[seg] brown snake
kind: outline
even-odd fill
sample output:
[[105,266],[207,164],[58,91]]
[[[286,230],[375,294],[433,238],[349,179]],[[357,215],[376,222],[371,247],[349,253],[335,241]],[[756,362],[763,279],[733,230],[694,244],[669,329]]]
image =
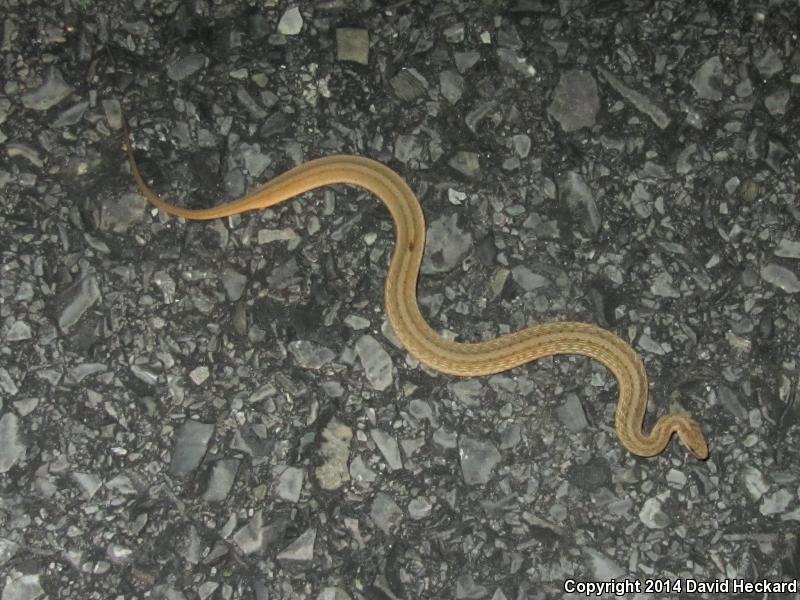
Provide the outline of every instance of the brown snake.
[[460,376],[471,376],[495,374],[547,356],[563,354],[586,355],[605,365],[617,379],[619,391],[615,420],[615,428],[621,442],[630,452],[642,456],[654,456],[664,451],[674,433],[694,456],[702,460],[708,458],[708,447],[701,427],[686,415],[674,414],[660,417],[648,435],[642,430],[648,397],[648,380],[642,360],[635,350],[617,335],[592,324],[566,321],[540,324],[487,341],[468,343],[447,340],[430,327],[420,312],[416,294],[418,277],[424,248],[426,228],[421,207],[414,193],[402,177],[383,164],[364,157],[339,155],[308,161],[276,177],[241,199],[211,209],[191,210],[169,204],[156,194],[143,179],[135,160],[127,126],[123,120],[124,143],[131,172],[141,193],[156,207],[172,215],[192,220],[210,220],[273,206],[312,190],[335,184],[348,184],[364,188],[379,198],[389,210],[395,224],[396,243],[385,285],[385,300],[387,316],[397,336],[409,353],[422,363],[437,371]]

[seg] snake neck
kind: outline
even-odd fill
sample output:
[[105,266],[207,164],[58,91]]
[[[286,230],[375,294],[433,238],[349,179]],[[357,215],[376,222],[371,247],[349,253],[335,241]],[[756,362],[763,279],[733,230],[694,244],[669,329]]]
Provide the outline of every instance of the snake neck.
[[[663,452],[675,434],[681,442],[697,459],[704,460],[708,458],[709,452],[705,438],[698,424],[690,418],[683,415],[669,415],[659,418],[649,433],[627,430],[623,440],[624,445],[635,454],[646,457],[654,456]],[[629,445],[627,441],[632,441],[634,445]]]
[[621,441],[629,450],[637,455],[645,457],[649,457],[657,455],[664,451],[670,440],[675,432],[673,423],[671,423],[671,416],[666,416],[658,419],[649,433],[645,433],[641,428],[641,424],[635,429],[630,428],[636,424],[629,422],[627,428],[626,435],[621,437]]

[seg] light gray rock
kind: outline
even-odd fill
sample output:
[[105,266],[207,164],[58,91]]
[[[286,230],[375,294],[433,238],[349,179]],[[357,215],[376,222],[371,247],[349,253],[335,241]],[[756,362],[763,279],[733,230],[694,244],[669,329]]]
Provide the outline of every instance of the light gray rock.
[[526,58],[517,54],[514,50],[507,48],[497,48],[497,54],[500,64],[509,67],[510,69],[527,77],[535,77],[537,72],[534,66],[528,63]]
[[299,501],[305,477],[305,470],[298,468],[289,466],[282,469],[280,472],[275,490],[278,497],[292,503],[296,503]]
[[504,423],[500,429],[500,449],[503,450],[511,449],[517,446],[522,440],[523,427],[517,423]]
[[99,373],[105,373],[108,369],[104,363],[81,363],[69,369],[66,373],[64,379],[64,385],[78,385],[86,378]]
[[[497,108],[498,104],[496,100],[492,99],[480,103],[465,116],[465,123],[472,132],[477,134],[479,124]],[[479,172],[479,158],[477,154],[469,153],[463,156],[456,155],[451,159],[450,164],[453,168],[469,176]],[[469,162],[475,162],[474,166],[470,165]]]
[[615,561],[602,552],[593,548],[583,548],[583,553],[588,557],[593,581],[608,581],[622,577],[625,573],[624,569]]
[[326,587],[321,591],[316,600],[351,600],[351,596],[344,590],[338,587]]
[[30,326],[26,321],[18,320],[11,324],[5,336],[5,340],[9,342],[17,342],[31,339],[33,334]]
[[531,138],[526,134],[517,134],[512,137],[512,144],[514,151],[520,158],[524,158],[528,157],[532,145]]
[[328,348],[306,340],[297,340],[289,343],[288,350],[300,367],[308,369],[319,369],[332,361],[336,356],[334,352]]
[[564,403],[557,408],[557,414],[560,420],[567,428],[570,432],[577,433],[582,431],[588,427],[588,420],[584,409],[578,396],[573,393],[569,393]]
[[377,473],[368,466],[360,455],[358,455],[350,462],[350,475],[353,481],[360,482],[370,483],[375,481],[377,477]]
[[17,553],[19,549],[19,544],[9,539],[0,537],[0,566],[2,566],[9,562]]
[[445,70],[440,73],[440,89],[443,96],[451,104],[455,105],[459,100],[464,92],[465,82],[464,78],[456,72],[449,70]]
[[796,259],[800,259],[800,241],[794,241],[786,238],[782,238],[779,243],[774,253],[776,256],[780,257]]
[[751,465],[744,465],[740,470],[737,477],[737,481],[747,494],[750,499],[754,502],[759,502],[768,491],[770,486],[761,470],[755,466]]
[[779,489],[773,493],[764,496],[758,510],[762,515],[767,516],[784,513],[795,500],[795,495],[785,489]]
[[115,98],[111,98],[102,100],[102,106],[109,126],[114,130],[120,130],[122,126],[122,112],[120,102]]
[[262,511],[258,509],[248,523],[239,529],[233,536],[233,540],[243,554],[252,554],[261,551],[264,545],[264,532]]
[[678,298],[681,296],[679,291],[673,286],[673,280],[671,275],[667,272],[662,272],[656,275],[650,288],[651,293],[657,296],[671,298]]
[[373,388],[377,390],[383,390],[389,387],[393,381],[393,366],[391,358],[381,344],[371,335],[367,334],[359,338],[356,344],[356,350],[368,381]]
[[65,82],[61,73],[57,67],[51,66],[48,70],[43,83],[36,89],[22,95],[22,101],[25,107],[33,110],[44,111],[56,105],[70,95],[72,88]]
[[720,404],[738,420],[744,422],[747,418],[747,410],[740,400],[736,391],[732,388],[724,383],[719,383],[716,388],[716,394]]
[[475,582],[473,576],[469,574],[460,575],[456,580],[455,593],[455,598],[458,600],[481,600],[487,597],[489,591],[486,587]]
[[284,35],[298,35],[302,29],[303,23],[303,19],[298,7],[291,7],[284,12],[278,24],[278,32]]
[[608,83],[626,100],[637,110],[647,116],[661,129],[668,127],[670,123],[670,119],[666,113],[650,98],[644,94],[626,85],[612,73],[600,67],[598,71],[602,73]]
[[360,331],[369,328],[371,324],[369,320],[358,315],[348,315],[344,320],[345,324],[350,328],[356,331]]
[[552,99],[547,111],[561,126],[565,132],[571,132],[586,127],[592,127],[595,123],[600,104],[596,82],[590,74],[584,71],[571,70],[561,75],[554,91]]
[[450,271],[459,265],[472,246],[473,239],[471,234],[461,229],[458,225],[458,215],[454,213],[448,216],[442,216],[431,223],[428,229],[421,271],[425,274],[431,274],[442,273]]
[[462,436],[459,442],[459,457],[462,475],[465,482],[469,485],[486,484],[491,478],[494,469],[501,459],[501,455],[493,443],[483,442],[473,438]]
[[768,283],[788,293],[794,294],[800,292],[800,278],[791,270],[781,265],[771,263],[762,267],[760,271],[761,278]]
[[426,94],[429,86],[427,81],[417,70],[410,68],[404,68],[391,78],[390,83],[396,95],[401,99],[407,102],[410,102]]
[[40,169],[44,166],[44,162],[41,157],[39,152],[34,148],[27,144],[26,144],[20,142],[6,143],[6,152],[8,156],[12,158],[16,157],[20,157],[25,159],[32,165]]
[[639,513],[639,518],[642,523],[650,529],[664,529],[671,524],[671,518],[663,510],[662,503],[657,497],[651,497],[644,502]]
[[394,155],[397,160],[404,164],[414,160],[420,160],[425,149],[419,137],[415,135],[410,135],[402,134],[397,136],[394,149]]
[[18,386],[14,379],[7,369],[0,367],[0,390],[10,397],[16,395],[19,390]]
[[38,600],[45,597],[45,592],[40,583],[40,577],[38,573],[32,574],[26,574],[13,570],[10,574],[6,575],[5,582],[2,592],[2,600]]
[[411,519],[416,520],[420,520],[430,516],[434,505],[431,503],[430,499],[424,496],[418,496],[410,501],[408,505],[408,512]]
[[446,430],[444,427],[440,427],[434,431],[433,440],[439,446],[446,449],[455,449],[458,445],[458,437],[455,432]]
[[99,230],[120,233],[126,232],[130,227],[144,220],[147,214],[148,201],[139,193],[130,192],[117,196],[113,196],[105,201],[101,207]]
[[771,116],[778,117],[786,114],[791,95],[789,89],[785,87],[781,87],[765,97],[764,102],[765,107]]
[[315,475],[320,487],[326,490],[334,490],[339,488],[350,479],[348,463],[353,432],[348,426],[333,418],[321,432],[322,442],[318,451],[323,463],[315,468]]
[[452,44],[458,44],[464,41],[466,30],[464,23],[458,22],[444,29],[443,33],[447,41]]
[[66,332],[76,324],[86,312],[96,304],[101,298],[100,290],[94,273],[86,269],[81,279],[65,291],[60,297],[62,305],[58,320],[58,324],[61,330]]
[[204,67],[206,63],[206,57],[198,53],[194,53],[174,60],[167,65],[167,76],[174,81],[181,81],[189,77]]
[[514,280],[523,290],[527,292],[552,285],[549,279],[542,275],[535,273],[523,265],[517,265],[510,271]]
[[209,378],[210,374],[209,368],[206,366],[199,366],[194,369],[189,373],[189,377],[192,382],[196,385],[200,385],[206,381]]
[[[447,386],[451,394],[463,405],[469,407],[479,407],[485,395],[486,389],[479,379],[475,378],[467,378],[449,382]],[[429,405],[420,401],[416,401],[423,404],[427,411],[432,417],[432,412]]]
[[587,235],[594,236],[600,231],[601,223],[601,217],[591,190],[580,173],[573,171],[568,171],[560,181],[559,190],[559,197],[580,220],[583,230]]
[[233,301],[238,301],[241,297],[248,281],[247,276],[240,273],[232,268],[228,267],[223,270],[222,275],[222,283],[228,298]]
[[386,534],[391,535],[394,530],[398,527],[402,520],[404,515],[402,510],[390,496],[382,492],[377,492],[371,506],[370,515],[372,520],[378,528]]
[[466,176],[472,178],[476,177],[480,172],[480,161],[478,153],[466,151],[459,151],[452,156],[448,162],[449,166]]
[[277,555],[277,559],[283,563],[290,563],[294,566],[308,566],[313,559],[314,549],[317,532],[315,528],[309,528]]
[[394,437],[380,429],[374,428],[369,433],[375,442],[391,471],[402,469],[403,465],[398,444]]
[[454,53],[454,58],[457,70],[463,74],[474,66],[480,60],[481,56],[479,52],[475,51],[467,51],[465,52],[458,52]]
[[0,473],[7,473],[12,467],[25,458],[27,448],[23,441],[19,427],[19,420],[15,413],[7,412],[0,419]]
[[705,61],[696,71],[691,83],[696,92],[700,98],[708,100],[721,100],[723,95],[722,82],[724,78],[724,68],[719,56],[713,56]]
[[779,55],[774,48],[770,47],[759,57],[753,63],[756,68],[763,77],[768,78],[783,71],[784,67],[783,63]]
[[643,219],[649,218],[653,212],[653,204],[654,204],[652,195],[646,187],[641,182],[637,182],[631,194],[630,201],[631,205],[638,216]]
[[249,92],[242,86],[238,86],[236,90],[236,97],[238,102],[250,113],[251,117],[257,121],[261,122],[265,120],[267,116],[267,112],[263,109],[257,100],[251,96]]
[[63,111],[51,125],[54,128],[59,128],[71,126],[77,124],[82,118],[89,106],[88,101],[82,101]]
[[224,458],[214,462],[207,482],[203,494],[203,499],[207,502],[221,502],[226,499],[235,482],[241,460],[236,458]]
[[270,229],[267,228],[258,230],[257,239],[258,244],[266,244],[278,241],[288,241],[287,249],[292,250],[298,246],[301,240],[300,236],[291,228],[275,229]]
[[638,337],[637,346],[644,351],[650,353],[657,355],[665,355],[669,353],[669,346],[658,342],[651,337],[648,333],[644,332]]
[[178,477],[183,477],[187,475],[199,466],[207,451],[209,442],[214,431],[214,425],[191,420],[186,420],[178,432],[173,451],[171,466],[171,472]]
[[250,176],[254,178],[259,178],[265,170],[273,161],[270,156],[261,152],[261,144],[255,144],[240,144],[239,150],[246,169]]
[[337,28],[336,32],[337,52],[337,60],[342,61],[349,61],[364,65],[367,65],[369,60],[369,34],[367,30],[354,28]]

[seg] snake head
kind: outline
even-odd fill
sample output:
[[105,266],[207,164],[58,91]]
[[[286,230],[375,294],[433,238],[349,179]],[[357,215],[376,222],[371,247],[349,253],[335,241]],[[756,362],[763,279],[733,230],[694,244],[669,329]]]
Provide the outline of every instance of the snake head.
[[680,440],[695,457],[699,460],[706,460],[709,456],[709,451],[706,439],[700,427],[694,420],[685,417],[681,419],[680,424],[674,429]]

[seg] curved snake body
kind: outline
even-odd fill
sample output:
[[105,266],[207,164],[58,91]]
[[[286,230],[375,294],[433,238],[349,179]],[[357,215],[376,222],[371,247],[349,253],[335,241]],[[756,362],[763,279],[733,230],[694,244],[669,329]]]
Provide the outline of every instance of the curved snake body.
[[384,164],[364,157],[339,155],[308,161],[276,177],[241,199],[210,209],[194,210],[177,207],[166,202],[151,189],[142,176],[135,160],[128,131],[124,126],[124,141],[131,172],[141,193],[156,207],[172,215],[192,220],[210,220],[273,206],[312,190],[335,184],[347,184],[364,188],[379,198],[388,209],[395,223],[395,248],[386,280],[385,297],[387,316],[398,338],[409,353],[422,363],[437,371],[458,376],[471,376],[495,374],[547,356],[565,354],[586,355],[605,365],[617,379],[619,392],[614,426],[622,444],[632,453],[642,456],[653,456],[663,452],[674,433],[695,457],[702,460],[708,458],[708,446],[699,425],[688,416],[676,414],[660,417],[648,435],[642,431],[648,396],[648,380],[641,358],[629,344],[611,332],[591,324],[565,321],[540,324],[487,341],[468,343],[447,340],[431,328],[420,312],[416,292],[425,239],[425,222],[419,201],[404,179]]

